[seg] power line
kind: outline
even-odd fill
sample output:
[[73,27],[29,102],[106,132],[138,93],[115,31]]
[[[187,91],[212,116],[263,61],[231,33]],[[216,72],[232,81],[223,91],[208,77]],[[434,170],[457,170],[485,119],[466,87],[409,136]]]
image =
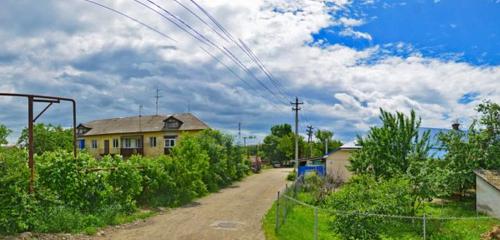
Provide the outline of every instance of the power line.
[[[144,3],[137,0],[133,0],[136,2],[161,16],[173,24],[199,41],[205,44],[216,48],[228,57],[252,77],[265,89],[270,92],[273,96],[277,98],[277,95],[268,87],[253,74],[231,51],[224,47],[222,48],[203,35],[181,19],[173,14],[169,11],[154,2],[150,0],[145,0],[147,1],[163,11],[180,23],[180,24]],[[184,25],[186,28],[179,26],[181,24]],[[191,31],[189,31],[186,29],[187,28]]]
[[176,40],[172,38],[160,31],[148,25],[141,21],[122,12],[107,6],[96,2],[91,0],[82,0],[90,3],[101,7],[120,15],[129,19],[151,30],[167,38],[172,41],[177,42]]
[[[178,42],[178,41],[157,29],[127,14],[118,10],[112,8],[103,4],[101,4],[91,0],[83,0],[91,4],[101,7],[110,11],[114,13],[122,16],[127,18],[160,35],[174,42]],[[207,55],[211,57],[220,63],[236,76],[240,76],[239,75],[235,73],[232,69],[206,50],[200,46],[199,46]],[[269,101],[273,107],[278,108],[276,109],[281,110],[273,101]],[[243,80],[243,78],[241,77],[237,77],[241,80]],[[251,85],[247,83],[247,85],[251,86]],[[261,92],[256,90],[256,91],[260,93]],[[176,26],[175,22],[173,22]],[[183,29],[182,27],[179,28]],[[186,31],[185,28],[184,31]],[[266,99],[265,96],[264,99]]]
[[[276,87],[281,93],[284,96],[285,100],[288,100],[288,96],[280,88],[279,84],[276,84],[276,82],[272,76],[267,70],[262,63],[252,51],[240,39],[240,42],[236,41],[232,34],[223,27],[214,17],[199,4],[195,0],[190,0],[193,4],[211,20],[229,39],[249,57],[251,61],[252,61],[257,65],[259,69],[261,69],[268,78]],[[197,14],[192,11],[189,11],[199,19],[202,19]],[[209,24],[202,20],[203,23],[213,29]],[[212,30],[219,35],[218,31]]]

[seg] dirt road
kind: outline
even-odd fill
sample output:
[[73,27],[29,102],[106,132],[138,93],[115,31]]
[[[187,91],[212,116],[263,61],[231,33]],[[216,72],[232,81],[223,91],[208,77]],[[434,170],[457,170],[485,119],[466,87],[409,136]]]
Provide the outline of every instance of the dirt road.
[[185,240],[189,239],[198,240],[247,239],[252,240],[265,238],[261,226],[261,220],[276,198],[276,192],[284,187],[286,183],[286,176],[290,170],[286,169],[271,169],[248,177],[244,180],[218,192],[198,200],[187,206],[175,209],[165,214],[156,216],[139,225],[124,229],[120,229],[113,232],[107,232],[105,236],[97,239],[178,239]]

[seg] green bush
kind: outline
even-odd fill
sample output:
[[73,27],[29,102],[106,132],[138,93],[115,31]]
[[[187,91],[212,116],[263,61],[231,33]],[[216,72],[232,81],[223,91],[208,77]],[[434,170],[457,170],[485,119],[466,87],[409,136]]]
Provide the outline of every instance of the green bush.
[[33,203],[32,198],[27,194],[29,179],[29,171],[26,160],[27,156],[25,152],[15,149],[4,149],[0,148],[0,228],[0,232],[6,232],[8,233],[25,230],[29,228]]
[[35,194],[28,194],[29,170],[26,163],[27,155],[24,150],[14,149],[0,149],[0,212],[0,233],[12,233],[24,231],[49,232],[95,232],[98,227],[120,223],[125,219],[133,219],[125,216],[137,210],[137,205],[174,207],[179,206],[218,189],[244,177],[249,171],[249,164],[244,161],[239,147],[235,146],[231,137],[210,129],[199,135],[184,135],[173,150],[171,155],[152,158],[137,156],[124,160],[118,156],[106,156],[98,160],[83,152],[74,160],[72,153],[60,150],[35,156],[36,163]]
[[296,179],[296,175],[297,175],[295,171],[291,172],[287,175],[287,180],[290,181],[294,181]]
[[370,176],[358,176],[353,179],[337,192],[330,195],[326,202],[326,207],[332,210],[331,220],[333,229],[346,239],[379,239],[379,232],[387,219],[363,215],[366,213],[370,213],[396,215],[410,215],[413,209],[412,205],[411,186],[409,180],[398,178],[394,178],[379,182]]

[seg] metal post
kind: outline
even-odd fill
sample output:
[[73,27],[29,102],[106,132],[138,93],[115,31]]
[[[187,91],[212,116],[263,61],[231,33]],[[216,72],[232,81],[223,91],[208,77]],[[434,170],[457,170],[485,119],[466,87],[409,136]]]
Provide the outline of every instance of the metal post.
[[426,215],[424,212],[423,219],[423,239],[426,240]]
[[73,110],[73,153],[75,160],[77,157],[77,142],[76,125],[76,101],[72,100],[71,99]]
[[33,121],[34,117],[33,110],[33,103],[34,97],[30,96],[29,98],[28,96],[28,163],[30,170],[29,192],[31,195],[34,191],[34,141],[33,143],[34,136],[33,132],[34,130]]
[[318,238],[318,209],[316,206],[314,209],[314,240],[317,240]]
[[278,190],[277,194],[276,211],[276,216],[275,231],[278,232],[279,228],[279,205],[280,197],[280,193]]

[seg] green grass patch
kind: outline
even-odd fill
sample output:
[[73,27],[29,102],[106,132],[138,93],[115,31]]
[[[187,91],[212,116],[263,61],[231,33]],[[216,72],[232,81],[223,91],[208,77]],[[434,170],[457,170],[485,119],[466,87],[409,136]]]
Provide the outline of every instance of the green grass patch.
[[[314,212],[312,208],[293,204],[289,201],[285,202],[281,199],[279,216],[281,225],[278,231],[275,231],[276,215],[276,201],[263,219],[263,229],[268,240],[290,240],[313,239],[314,229]],[[426,231],[427,239],[435,240],[476,239],[481,239],[481,235],[490,230],[495,226],[500,224],[500,220],[496,219],[473,219],[462,220],[441,220],[427,219],[426,224]],[[384,222],[384,229],[381,230],[380,239],[387,239],[418,240],[422,239],[423,229],[423,224],[422,220],[400,219],[390,219],[384,218],[379,220]],[[469,199],[463,200],[454,200],[446,201],[442,204],[436,203],[426,203],[418,214],[425,212],[428,217],[466,217],[485,216],[476,214],[473,200]],[[332,230],[332,224],[336,224],[327,212],[319,210],[318,213],[318,239],[327,240],[343,239]],[[310,200],[310,195],[302,193],[297,196],[303,201]],[[287,217],[283,224],[284,208],[287,203]]]

